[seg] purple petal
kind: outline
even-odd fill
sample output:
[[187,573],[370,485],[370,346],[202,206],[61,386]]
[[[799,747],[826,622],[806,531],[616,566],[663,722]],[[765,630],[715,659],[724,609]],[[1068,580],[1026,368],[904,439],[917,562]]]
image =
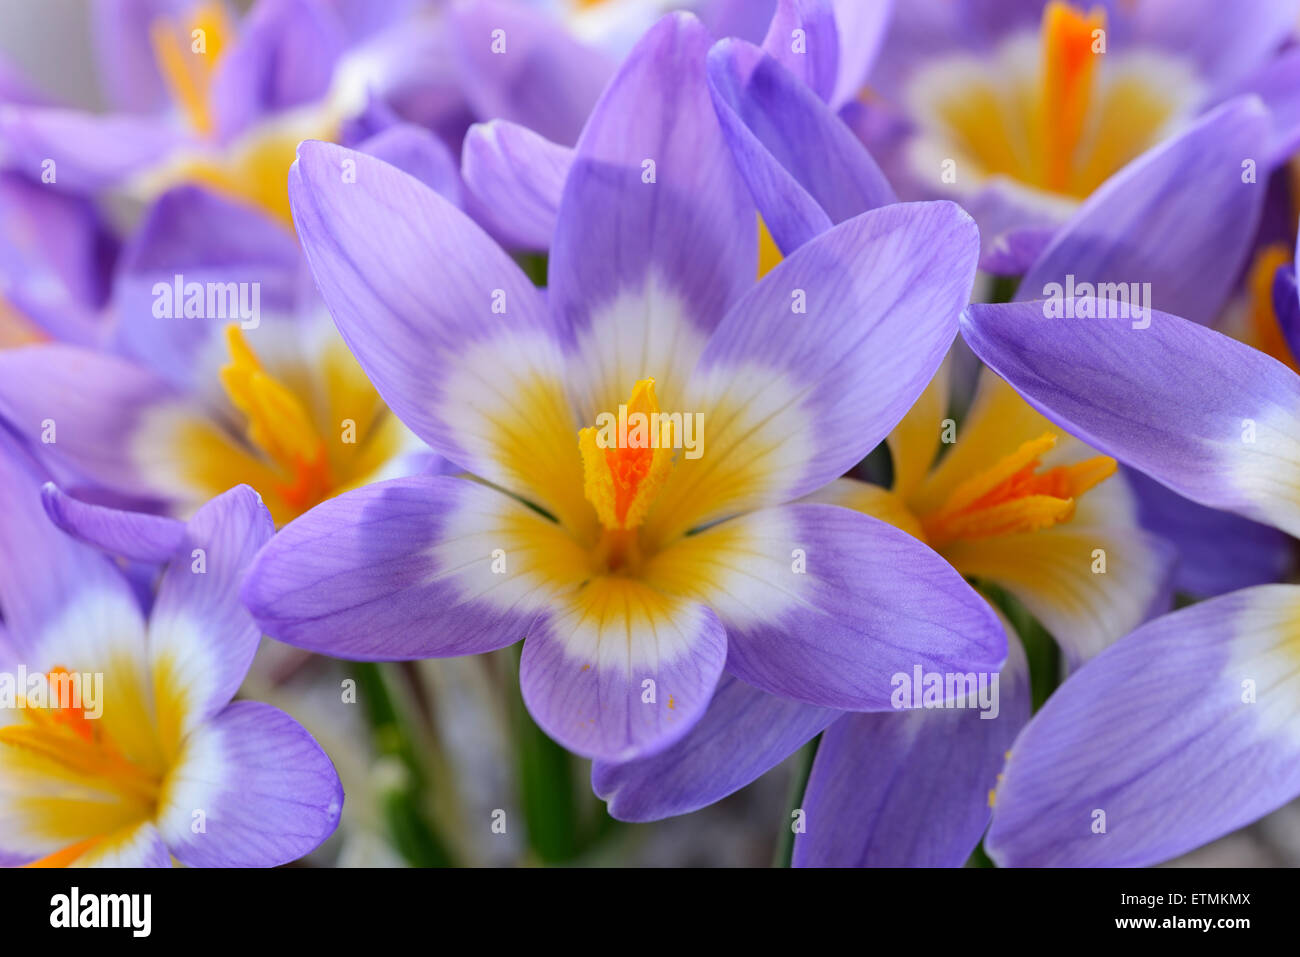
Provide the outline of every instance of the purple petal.
[[[293,235],[278,223],[247,205],[230,201],[201,188],[183,186],[166,192],[152,205],[121,256],[115,281],[113,307],[119,318],[116,343],[121,352],[140,361],[179,390],[205,389],[211,384],[195,382],[214,348],[226,352],[220,338],[227,324],[216,317],[197,319],[179,316],[183,297],[174,293],[179,276],[182,287],[191,283],[243,283],[257,289],[259,314],[292,316],[299,293],[302,257]],[[161,284],[172,294],[177,315],[160,317],[154,313]]]
[[801,504],[761,510],[682,539],[661,554],[647,573],[651,582],[709,605],[727,628],[728,671],[763,691],[815,705],[846,710],[891,710],[891,676],[918,667],[941,672],[997,671],[1006,655],[1006,636],[991,609],[947,562],[911,535],[859,512],[831,505]]
[[182,720],[185,732],[226,706],[240,686],[255,655],[261,631],[239,599],[239,588],[253,557],[275,532],[269,513],[254,490],[242,484],[202,505],[186,524],[182,538],[163,576],[149,622],[149,652],[156,681],[166,681],[175,694],[183,694],[187,709]]
[[1235,592],[1157,619],[1103,652],[1056,691],[1017,739],[996,797],[993,822],[985,845],[1001,866],[1142,866],[1160,863],[1243,826],[1300,794],[1300,695],[1294,625],[1300,617],[1300,587],[1272,585]]
[[836,90],[839,77],[839,51],[840,43],[833,0],[778,0],[777,7],[762,45],[763,51],[779,62],[824,101],[830,101]]
[[0,173],[0,297],[53,338],[81,345],[101,345],[108,329],[100,314],[109,286],[108,265],[117,248],[92,203],[82,197],[70,196],[13,173]]
[[169,121],[159,118],[124,115],[97,115],[68,109],[8,106],[0,106],[0,165],[17,170],[34,179],[41,177],[47,161],[53,161],[54,185],[60,189],[82,194],[91,193],[115,185],[150,166],[185,144],[185,138]]
[[546,138],[562,144],[573,144],[615,65],[603,53],[576,41],[562,26],[540,12],[521,5],[503,3],[498,0],[481,0],[473,5],[460,5],[449,16],[455,41],[453,52],[460,70],[460,85],[479,119],[505,119],[527,126]]
[[174,856],[190,867],[269,867],[289,863],[311,852],[333,833],[340,818],[344,794],[333,764],[309,733],[285,713],[264,703],[242,701],[231,704],[187,738],[183,754],[168,780],[167,803],[159,811],[158,826]]
[[551,142],[522,126],[498,119],[470,127],[463,144],[462,164],[465,181],[483,210],[479,218],[509,245],[522,249],[545,250],[550,248],[565,180],[573,159],[573,150]]
[[66,533],[109,554],[140,562],[160,564],[169,560],[180,546],[185,534],[185,523],[177,519],[140,512],[126,511],[80,501],[65,493],[52,482],[47,482],[42,489],[42,499],[46,513],[52,522]]
[[37,661],[37,648],[53,624],[76,605],[86,605],[89,616],[102,611],[101,620],[110,627],[116,610],[122,609],[139,622],[140,614],[127,583],[108,558],[93,549],[72,540],[57,529],[41,508],[41,487],[46,477],[31,456],[0,428],[0,499],[5,506],[0,512],[0,611],[3,615],[8,641],[24,662]]
[[407,123],[397,123],[355,145],[358,151],[374,156],[415,177],[458,208],[463,208],[461,179],[455,158],[442,141],[427,129]]
[[634,580],[613,576],[592,580],[567,600],[556,600],[554,610],[528,632],[520,662],[521,693],[531,715],[549,735],[582,756],[621,762],[651,755],[683,737],[705,712],[726,660],[726,636],[715,614],[702,604],[663,595]]
[[623,821],[651,821],[695,811],[730,795],[778,765],[839,717],[843,712],[799,703],[762,692],[729,675],[722,676],[705,715],[681,740],[655,756],[625,763],[595,761],[592,770],[592,788],[607,803],[610,816]]
[[[1243,162],[1263,160],[1269,127],[1268,114],[1257,97],[1242,97],[1221,106],[1170,140],[1142,155],[1108,180],[1086,200],[1023,278],[1019,299],[1046,297],[1048,283],[1066,284],[1068,275],[1077,283],[1149,283],[1148,305],[1204,324],[1215,320],[1234,286],[1254,238],[1265,195],[1266,170],[1259,171],[1259,182],[1244,182]],[[1189,191],[1198,201],[1186,203]]]
[[833,94],[829,99],[829,105],[836,109],[857,98],[864,88],[878,53],[882,47],[895,7],[894,0],[874,0],[865,3],[860,0],[831,0],[838,29],[839,49],[838,76]]
[[62,475],[74,476],[132,497],[148,494],[132,440],[148,412],[174,395],[168,385],[144,368],[109,355],[54,343],[0,351],[0,413],[17,435],[31,443],[46,466]]
[[[1044,302],[970,306],[962,319],[963,337],[976,353],[1044,415],[1094,447],[1137,468],[1191,500],[1300,534],[1300,497],[1294,477],[1300,473],[1300,377],[1266,354],[1194,323],[1153,310],[1141,323],[1128,319],[1046,318]],[[1060,307],[1104,315],[1104,301],[1069,300]]]
[[1231,513],[1205,507],[1190,501],[1136,470],[1126,468],[1123,475],[1136,494],[1142,525],[1176,546],[1178,555],[1174,584],[1175,589],[1200,598],[1212,597],[1245,587],[1283,581],[1294,565],[1292,538],[1277,529],[1241,518]]
[[720,121],[741,172],[778,247],[787,254],[836,223],[897,200],[891,187],[864,147],[836,115],[788,71],[754,47],[737,40],[725,40],[713,47],[708,60],[710,86]]
[[978,236],[972,220],[953,203],[891,205],[853,218],[801,247],[769,273],[730,312],[712,337],[688,386],[683,408],[700,409],[711,426],[705,457],[679,462],[663,493],[659,512],[696,525],[750,508],[787,501],[813,491],[850,469],[898,423],[933,377],[953,339],[956,316],[968,299],[978,253]]
[[221,57],[212,80],[210,96],[218,138],[229,140],[265,116],[317,101],[328,93],[336,64],[347,42],[341,23],[327,5],[307,0],[259,0],[240,24],[235,42]]
[[[957,675],[957,688],[979,689],[981,682],[989,698],[966,698],[964,708],[949,701],[943,710],[914,709],[899,713],[851,714],[831,726],[821,740],[802,802],[806,830],[795,838],[793,866],[878,867],[961,867],[985,832],[991,813],[989,800],[1012,742],[1030,716],[1028,669],[1018,639],[1010,639],[1008,663],[994,679],[974,674]],[[912,692],[910,673],[906,688],[900,683],[900,692]],[[912,699],[904,693],[906,708]]]
[[[558,526],[494,489],[458,478],[423,475],[369,485],[327,501],[284,527],[256,557],[243,588],[243,600],[269,635],[299,647],[354,660],[393,660],[473,654],[504,647],[524,637],[558,588],[547,579],[542,565],[563,560],[565,539]],[[500,549],[503,565],[493,555]]]
[[[557,314],[569,317],[581,334],[598,323],[612,323],[616,299],[636,301],[622,312],[655,313],[655,329],[623,331],[628,339],[676,336],[682,344],[713,328],[740,294],[753,285],[757,261],[757,233],[753,208],[727,152],[707,90],[704,61],[710,40],[704,28],[690,15],[674,14],[664,18],[638,43],[597,104],[578,144],[561,203],[549,272],[550,299]],[[685,330],[669,329],[664,307],[641,303],[656,296],[671,301],[685,318]]]

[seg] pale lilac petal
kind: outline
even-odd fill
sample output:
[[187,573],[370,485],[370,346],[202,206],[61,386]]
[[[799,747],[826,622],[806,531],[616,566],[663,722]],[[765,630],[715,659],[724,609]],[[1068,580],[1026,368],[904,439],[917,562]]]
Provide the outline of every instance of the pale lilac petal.
[[576,595],[554,602],[551,612],[528,631],[520,662],[521,693],[531,715],[550,736],[581,756],[614,761],[632,760],[660,751],[689,731],[706,711],[726,659],[726,637],[718,618],[704,605],[659,594],[633,580],[599,579],[584,586]]
[[597,796],[606,801],[611,817],[626,821],[651,821],[695,811],[728,796],[775,767],[842,715],[840,711],[808,705],[762,692],[729,675],[722,676],[704,717],[678,742],[655,756],[625,763],[595,761],[592,770],[592,787]]
[[777,7],[762,45],[763,51],[775,59],[824,101],[830,101],[836,90],[839,79],[840,36],[837,29],[836,12],[832,0],[778,0]]
[[67,534],[108,554],[146,563],[164,563],[173,556],[184,538],[185,523],[175,518],[113,508],[81,501],[67,494],[52,482],[47,482],[42,489],[42,499],[46,513],[52,522]]
[[[1150,475],[1183,496],[1210,507],[1225,509],[1296,534],[1300,533],[1300,377],[1264,353],[1184,319],[1152,310],[1145,328],[1128,319],[1046,318],[1042,301],[1001,305],[971,305],[962,319],[963,337],[976,353],[1039,411],[1090,445]],[[1089,308],[1074,300],[1073,310],[1105,308],[1094,300]]]
[[[907,710],[890,713],[848,715],[828,728],[820,742],[802,803],[805,829],[795,837],[793,866],[878,867],[958,867],[965,863],[985,831],[991,814],[990,798],[1012,742],[1031,715],[1028,670],[1019,640],[1009,639],[1009,657],[994,686],[989,675],[961,674],[953,687],[973,689],[976,697],[966,697],[963,707],[949,700],[945,709],[911,708],[912,674],[898,688]],[[978,697],[982,681],[985,697]]]
[[284,527],[257,556],[243,586],[243,600],[269,635],[299,647],[356,660],[393,660],[481,653],[522,640],[558,589],[545,575],[546,564],[560,560],[565,543],[558,526],[494,489],[458,478],[424,475],[374,484],[327,501]]
[[547,250],[551,244],[564,185],[573,157],[573,150],[551,142],[523,126],[499,119],[470,127],[463,144],[462,167],[466,184],[480,204],[482,220],[507,243],[520,249]]
[[1153,621],[1098,656],[1057,690],[1016,741],[996,798],[993,821],[985,846],[1001,866],[1142,866],[1160,863],[1244,826],[1300,794],[1300,660],[1295,622],[1300,621],[1300,587],[1271,584],[1216,598]]
[[719,42],[709,54],[709,81],[717,113],[738,166],[778,247],[787,254],[828,228],[855,215],[897,201],[894,192],[870,155],[845,124],[790,72],[756,48],[736,39]]
[[345,795],[331,761],[308,732],[284,712],[265,704],[241,701],[232,703],[186,739],[184,750],[169,778],[166,803],[159,811],[157,825],[173,855],[190,867],[272,867],[295,861],[318,847],[337,827]]
[[268,511],[253,488],[241,484],[201,506],[185,525],[184,533],[163,576],[149,621],[149,653],[155,682],[167,687],[170,698],[184,700],[185,713],[179,717],[180,731],[187,732],[226,705],[242,683],[255,654],[262,633],[239,598],[240,586],[256,552],[272,537],[275,529]]
[[1147,303],[1162,311],[1207,324],[1217,318],[1250,251],[1265,197],[1266,169],[1259,169],[1251,182],[1242,164],[1263,161],[1270,117],[1257,97],[1241,97],[1221,106],[1168,141],[1140,156],[1094,192],[1059,232],[1025,276],[1019,288],[1018,299],[1047,297],[1049,284],[1065,284],[1071,275],[1075,282],[1148,284]]

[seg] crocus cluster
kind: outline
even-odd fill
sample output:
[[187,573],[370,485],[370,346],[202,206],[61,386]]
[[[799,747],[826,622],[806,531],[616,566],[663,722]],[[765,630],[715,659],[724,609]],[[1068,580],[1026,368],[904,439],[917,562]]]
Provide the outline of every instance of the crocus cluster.
[[[402,0],[106,0],[91,7],[95,76],[86,91],[47,92],[32,58],[6,46],[0,58],[0,865],[273,866],[296,861],[414,863],[498,863],[469,834],[502,835],[518,788],[532,861],[600,860],[602,826],[561,831],[591,799],[603,820],[647,823],[700,812],[768,775],[795,779],[794,799],[761,827],[793,866],[1152,866],[1196,850],[1300,797],[1300,375],[1300,0],[1016,0]],[[513,784],[493,743],[503,726],[519,759]],[[595,798],[574,795],[568,779],[581,760]]]

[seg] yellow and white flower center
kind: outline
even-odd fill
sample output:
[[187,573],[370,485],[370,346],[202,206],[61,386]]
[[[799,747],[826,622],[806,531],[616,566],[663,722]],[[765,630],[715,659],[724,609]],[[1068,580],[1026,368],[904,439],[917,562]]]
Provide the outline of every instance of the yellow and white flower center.
[[959,191],[968,193],[995,176],[1072,202],[1087,197],[1111,175],[1160,140],[1193,106],[1200,92],[1195,73],[1185,61],[1151,50],[1114,53],[1106,51],[1106,13],[1100,6],[1085,14],[1062,0],[1054,0],[1045,7],[1038,35],[1023,34],[1010,38],[990,57],[963,55],[946,58],[919,72],[907,89],[908,106],[922,129],[912,146],[910,160],[917,174],[931,180],[939,179]]
[[213,141],[216,134],[211,98],[213,80],[223,53],[235,35],[221,2],[200,5],[185,22],[162,17],[151,25],[151,38],[156,62],[174,104],[200,143],[210,143],[168,158],[162,165],[139,176],[129,190],[148,199],[180,183],[195,183],[268,211],[287,225],[292,223],[286,185],[287,172],[296,157],[296,147],[303,139],[336,139],[344,110],[339,98],[332,95],[321,102],[285,112],[246,131],[234,141],[221,147]]
[[[67,825],[82,825],[81,830],[99,836],[78,840],[27,866],[58,867],[72,863],[115,829],[153,819],[164,789],[165,767],[129,759],[110,735],[104,722],[89,719],[79,703],[56,700],[56,677],[69,675],[65,668],[55,667],[45,676],[51,690],[48,702],[39,706],[24,699],[16,712],[18,721],[0,727],[0,765],[15,781],[27,778],[47,782],[42,794],[32,799],[46,803],[51,814],[59,814]],[[51,792],[49,784],[57,784],[57,790]]]

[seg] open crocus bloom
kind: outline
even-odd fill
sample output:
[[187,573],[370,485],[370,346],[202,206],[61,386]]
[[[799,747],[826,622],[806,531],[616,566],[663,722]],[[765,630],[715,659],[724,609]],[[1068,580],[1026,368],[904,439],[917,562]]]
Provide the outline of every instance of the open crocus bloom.
[[938,459],[947,407],[947,377],[941,373],[888,439],[894,462],[894,483],[890,490],[853,479],[842,479],[809,497],[858,509],[900,527],[930,545],[963,574],[1008,588],[1060,642],[1072,667],[1077,666],[1151,616],[1167,609],[1173,558],[1170,547],[1139,527],[1134,496],[1112,458],[1098,453],[1041,416],[1000,379],[985,370],[969,412],[959,429],[951,423],[951,449]]
[[[95,509],[78,513],[81,521],[110,527],[168,564],[147,621],[129,584],[107,556],[58,532],[42,511],[35,466],[12,441],[0,436],[0,484],[7,507],[0,519],[1,684],[8,684],[0,714],[0,863],[36,866],[170,866],[173,858],[188,866],[273,866],[300,858],[331,834],[338,822],[343,796],[334,768],[309,734],[284,712],[252,701],[231,702],[254,656],[261,633],[237,600],[237,586],[253,553],[273,533],[269,516],[250,488],[235,488],[206,505],[186,524]],[[52,485],[46,495],[61,499]]]
[[185,516],[215,494],[242,482],[257,488],[278,525],[337,492],[374,479],[416,470],[428,450],[388,411],[338,335],[310,284],[296,239],[265,216],[191,187],[168,193],[155,206],[124,255],[115,289],[114,309],[121,315],[116,355],[59,343],[30,346],[0,354],[0,415],[41,454],[47,466],[72,488],[103,489],[122,500]]
[[[1155,620],[1105,650],[1057,690],[1014,746],[998,795],[987,846],[999,864],[1144,865],[1173,857],[1252,821],[1300,793],[1300,586],[1268,585],[1244,589]],[[1060,321],[1043,318],[1042,303],[971,307],[962,332],[977,354],[1047,416],[1094,445],[1194,501],[1300,534],[1300,376],[1262,352],[1175,316],[1156,312],[1145,330],[1105,320]]]
[[[345,657],[383,659],[456,655],[493,650],[523,639],[521,690],[534,717],[555,738],[581,754],[624,759],[651,752],[683,735],[704,711],[724,668],[775,695],[844,709],[889,709],[890,675],[918,664],[940,671],[996,669],[1006,652],[1004,634],[989,609],[944,561],[909,535],[845,508],[789,503],[844,473],[886,434],[930,379],[954,333],[948,318],[968,297],[979,242],[969,218],[949,203],[891,207],[853,219],[789,258],[756,285],[755,215],[725,151],[703,75],[709,35],[692,16],[672,15],[649,32],[605,92],[582,137],[562,201],[546,296],[466,218],[417,181],[375,160],[326,144],[304,143],[290,181],[295,220],[319,287],[345,339],[391,409],[437,451],[479,479],[424,477],[382,483],[334,498],[289,525],[259,554],[243,598],[269,634],[293,644]],[[609,436],[622,411],[678,415],[673,453]],[[339,182],[339,163],[357,163],[356,183]]]
[[0,112],[0,124],[7,146],[6,164],[34,178],[48,171],[41,164],[53,161],[56,187],[86,194],[114,187],[146,201],[179,184],[198,184],[267,211],[289,226],[285,176],[297,143],[307,137],[337,138],[345,121],[364,112],[371,90],[384,88],[384,75],[409,66],[375,40],[348,50],[348,33],[332,5],[314,0],[261,0],[237,23],[223,0],[161,0],[129,7],[106,3],[95,28],[106,84],[122,111],[98,115],[52,106],[15,106]]
[[[862,95],[864,112],[876,115],[876,123],[862,124],[867,141],[908,195],[958,197],[982,226],[986,246],[1055,228],[1124,166],[1170,137],[1185,121],[1236,93],[1277,86],[1259,78],[1295,27],[1297,4],[1264,0],[1226,5],[1211,0],[1074,3],[1063,0],[996,5],[969,0],[920,0],[899,5],[869,85]],[[1262,173],[1284,155],[1265,147],[1237,158],[1255,158]],[[1294,139],[1290,131],[1277,131],[1278,141]],[[1277,96],[1268,99],[1284,113]]]

